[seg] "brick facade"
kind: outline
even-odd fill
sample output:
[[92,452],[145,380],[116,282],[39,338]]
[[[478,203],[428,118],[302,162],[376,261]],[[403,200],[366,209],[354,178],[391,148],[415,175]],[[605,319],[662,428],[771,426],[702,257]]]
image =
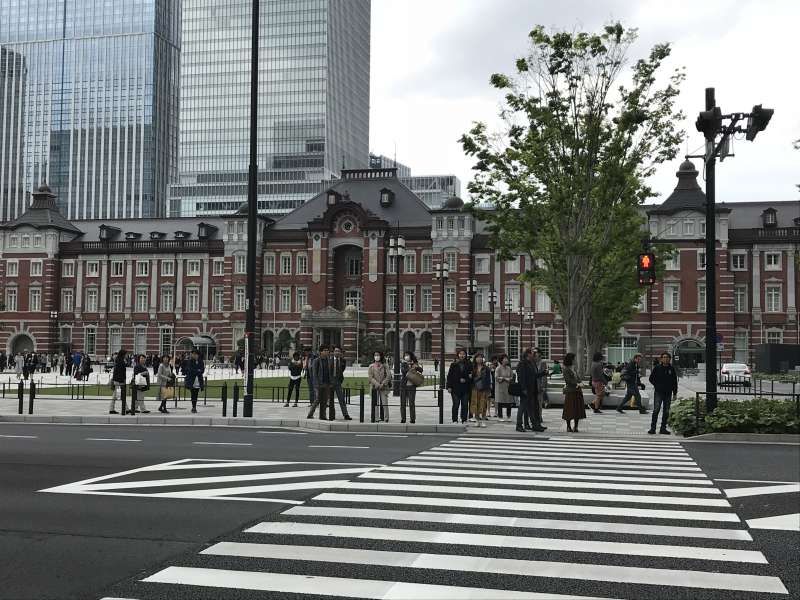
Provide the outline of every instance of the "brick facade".
[[[393,169],[346,171],[330,189],[278,221],[260,219],[257,270],[257,335],[264,352],[282,346],[283,351],[324,342],[341,343],[350,357],[366,334],[392,342],[396,313],[389,301],[398,279],[388,256],[389,239],[399,233],[405,238],[407,253],[400,275],[400,331],[402,346],[429,360],[441,354],[441,315],[444,302],[446,352],[470,343],[470,313],[474,314],[475,347],[488,351],[492,343],[492,319],[494,315],[494,349],[504,351],[510,334],[515,349],[536,344],[557,359],[566,352],[564,327],[545,292],[518,284],[518,274],[531,266],[530,256],[507,262],[497,261],[483,229],[454,197],[438,210],[431,210],[398,181]],[[28,348],[49,352],[66,345],[104,359],[121,346],[133,351],[164,352],[199,344],[230,357],[244,331],[246,215],[238,213],[223,217],[66,222],[58,213],[49,190],[41,188],[26,215],[0,227],[0,349],[12,352]],[[798,343],[797,287],[800,202],[720,204],[717,212],[718,325],[723,341],[722,360],[751,360],[753,346],[767,341]],[[705,317],[698,288],[706,274],[699,266],[703,217],[695,170],[683,163],[676,192],[662,205],[646,209],[650,236],[671,242],[680,249],[680,261],[646,292],[643,309],[620,332],[620,343],[609,348],[609,359],[639,351],[677,350],[692,360],[690,347],[703,344]],[[433,279],[432,267],[442,261],[451,264],[443,299],[440,282]],[[466,284],[475,279],[479,290],[472,303]],[[500,297],[493,314],[487,298],[493,290]],[[519,308],[533,313],[533,320],[521,318]],[[511,312],[504,310],[507,298],[515,305]]]

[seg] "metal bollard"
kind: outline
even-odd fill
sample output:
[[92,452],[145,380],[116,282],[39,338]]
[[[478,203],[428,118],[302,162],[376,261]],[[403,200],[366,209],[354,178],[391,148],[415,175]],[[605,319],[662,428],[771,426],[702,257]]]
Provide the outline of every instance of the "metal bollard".
[[131,387],[131,395],[130,412],[131,416],[135,417],[136,411],[136,404],[137,396],[139,392],[136,386],[132,384]]
[[238,408],[239,394],[240,392],[238,382],[235,382],[233,389],[233,416],[237,418]]
[[23,415],[24,395],[24,383],[21,379],[18,384],[18,414]]
[[222,414],[223,418],[227,416],[227,382],[223,382],[221,389]]
[[443,391],[440,387],[438,390],[438,398],[439,420],[439,424],[443,424],[444,420],[444,402]]
[[371,395],[371,422],[374,423],[375,421],[376,413],[376,393],[374,389],[373,388]]
[[33,408],[36,390],[36,384],[32,379],[31,381],[29,393],[29,399],[28,414],[31,415],[33,414]]
[[359,409],[359,422],[362,423],[364,422],[365,410],[365,392],[363,384],[360,389],[359,396],[359,400],[360,404]]
[[208,386],[206,385],[203,390],[204,392],[203,402],[203,406],[206,406],[207,404],[207,394]]

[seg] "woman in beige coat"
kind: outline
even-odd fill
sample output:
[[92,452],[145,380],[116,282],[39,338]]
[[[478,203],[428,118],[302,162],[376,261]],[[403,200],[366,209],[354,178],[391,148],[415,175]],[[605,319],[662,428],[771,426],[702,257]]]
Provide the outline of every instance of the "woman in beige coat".
[[381,417],[379,420],[389,422],[388,399],[388,392],[391,381],[391,375],[386,365],[384,354],[382,352],[376,351],[374,355],[374,361],[370,366],[368,370],[368,379],[372,388],[373,392],[376,396],[376,403],[380,407]]

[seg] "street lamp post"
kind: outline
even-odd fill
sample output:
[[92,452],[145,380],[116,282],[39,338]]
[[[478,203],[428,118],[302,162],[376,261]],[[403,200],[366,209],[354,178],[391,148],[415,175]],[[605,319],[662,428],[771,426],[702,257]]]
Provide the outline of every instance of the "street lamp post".
[[255,310],[256,288],[256,263],[258,180],[257,149],[259,51],[259,0],[253,0],[252,5],[250,110],[250,149],[248,183],[247,257],[246,316],[245,333],[246,339],[245,392],[243,400],[243,417],[253,417],[253,381],[255,357]]
[[469,321],[468,328],[469,326],[469,336],[470,346],[469,353],[471,356],[474,352],[475,344],[475,327],[474,323],[475,311],[475,295],[478,290],[478,284],[476,279],[469,279],[465,285],[466,290],[469,295],[470,304]]
[[525,320],[529,322],[530,330],[530,334],[531,346],[532,348],[536,346],[534,332],[535,327],[534,323],[535,315],[534,311],[528,310],[525,314]]
[[57,321],[60,313],[56,310],[51,310],[49,313],[51,328],[51,336],[53,341],[52,348],[54,353],[58,353],[58,332]]
[[524,346],[522,338],[524,327],[524,320],[527,314],[525,307],[520,306],[517,311],[520,319],[520,327],[519,342],[521,347],[525,347]]
[[400,313],[402,296],[400,282],[401,269],[405,253],[405,239],[400,235],[398,226],[394,235],[390,238],[389,257],[394,257],[396,275],[395,312],[395,337],[394,341],[393,380],[393,396],[400,396],[401,377],[400,358]]
[[511,314],[513,310],[513,302],[510,298],[505,301],[506,320],[507,319],[506,325],[506,329],[505,352],[509,355],[509,359],[511,359],[510,337],[511,325]]
[[445,300],[444,296],[445,292],[445,285],[449,277],[449,265],[446,263],[436,263],[434,270],[434,279],[440,281],[440,347],[439,376],[439,396],[438,400],[441,406],[443,402],[443,391],[446,387],[445,376]]
[[495,306],[498,301],[498,295],[493,286],[492,287],[489,293],[489,300],[491,315],[491,350],[490,354],[494,354],[496,351],[495,328]]

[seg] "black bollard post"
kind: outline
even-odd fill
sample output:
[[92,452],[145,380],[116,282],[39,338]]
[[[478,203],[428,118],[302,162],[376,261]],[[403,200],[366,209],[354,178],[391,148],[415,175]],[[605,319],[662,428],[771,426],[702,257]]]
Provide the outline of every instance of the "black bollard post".
[[374,423],[376,415],[375,416],[376,408],[376,392],[373,388],[372,390],[371,397],[371,422]]
[[365,391],[363,385],[360,387],[359,400],[360,404],[359,409],[359,422],[362,423],[364,422],[365,410]]
[[135,417],[136,411],[136,404],[137,396],[139,392],[135,384],[131,384],[131,394],[130,409],[129,414]]
[[438,398],[439,420],[439,424],[443,424],[444,420],[444,404],[443,391],[440,387],[438,390]]
[[36,390],[36,385],[32,378],[29,393],[29,399],[28,414],[31,415],[33,414],[33,408]]
[[239,386],[237,381],[233,388],[233,416],[237,418],[239,395]]
[[24,395],[24,383],[21,379],[18,384],[18,414],[23,415]]
[[222,414],[223,418],[227,416],[227,382],[223,382],[221,389]]

